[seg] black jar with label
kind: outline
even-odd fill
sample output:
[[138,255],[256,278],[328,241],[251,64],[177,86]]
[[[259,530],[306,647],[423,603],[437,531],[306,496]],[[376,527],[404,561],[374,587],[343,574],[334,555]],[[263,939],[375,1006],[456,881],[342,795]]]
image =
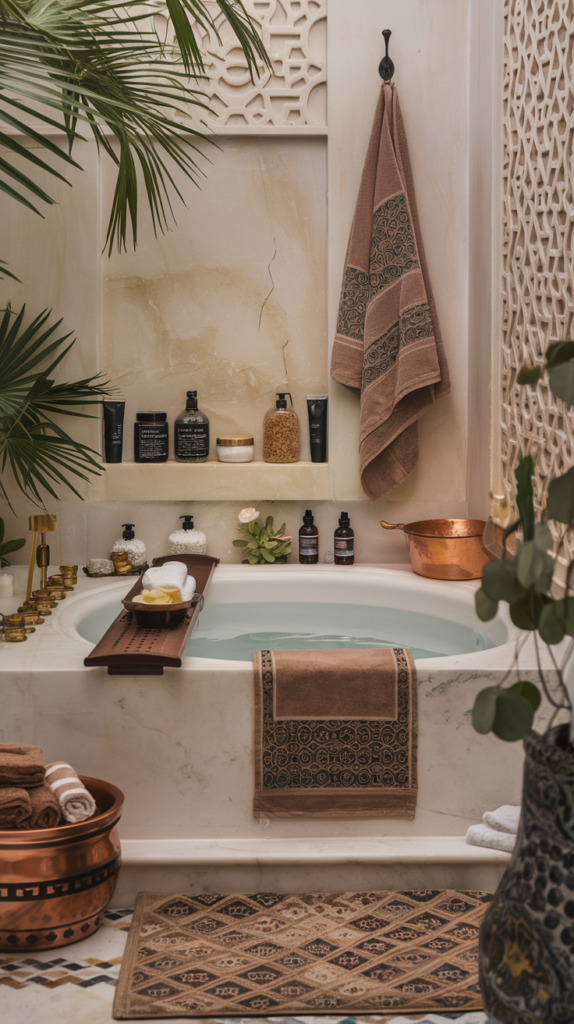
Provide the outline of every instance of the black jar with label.
[[155,411],[137,412],[134,427],[134,459],[136,463],[164,462],[168,460],[169,427],[167,421],[167,413]]

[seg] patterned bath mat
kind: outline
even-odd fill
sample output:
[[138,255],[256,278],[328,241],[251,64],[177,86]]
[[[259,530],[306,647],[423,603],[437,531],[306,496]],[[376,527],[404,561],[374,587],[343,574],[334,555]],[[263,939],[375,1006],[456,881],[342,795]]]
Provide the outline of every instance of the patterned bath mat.
[[145,894],[138,897],[114,1002],[114,1019],[307,1015],[357,1012],[452,1013],[482,1009],[477,973],[479,927],[490,896],[486,893],[444,890],[318,894],[227,894],[193,893],[170,896]]

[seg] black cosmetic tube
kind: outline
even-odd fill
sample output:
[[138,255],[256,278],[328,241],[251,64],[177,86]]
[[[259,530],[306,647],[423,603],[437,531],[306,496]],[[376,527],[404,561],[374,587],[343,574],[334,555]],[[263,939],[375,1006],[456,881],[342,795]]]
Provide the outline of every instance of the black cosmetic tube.
[[123,428],[125,405],[125,401],[103,401],[104,413],[104,428],[105,450],[105,459],[106,463],[122,463],[123,439]]
[[307,399],[310,439],[311,461],[315,463],[327,463],[327,417],[328,395],[309,395]]

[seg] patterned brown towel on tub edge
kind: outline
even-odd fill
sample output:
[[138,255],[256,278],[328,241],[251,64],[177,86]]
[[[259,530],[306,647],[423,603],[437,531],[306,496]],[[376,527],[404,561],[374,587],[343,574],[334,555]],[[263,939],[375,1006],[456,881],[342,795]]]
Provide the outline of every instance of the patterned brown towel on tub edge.
[[401,648],[359,650],[344,649],[312,651],[262,651],[254,653],[255,713],[255,784],[254,815],[264,817],[367,818],[387,817],[411,819],[415,816],[417,789],[417,689],[416,672],[410,650]]
[[396,89],[389,83],[382,86],[372,131],[348,245],[336,336],[331,361],[331,376],[338,382],[360,391],[360,467],[362,487],[369,498],[377,499],[404,480],[418,462],[418,420],[437,399],[450,392],[449,374],[422,244],[407,144]]

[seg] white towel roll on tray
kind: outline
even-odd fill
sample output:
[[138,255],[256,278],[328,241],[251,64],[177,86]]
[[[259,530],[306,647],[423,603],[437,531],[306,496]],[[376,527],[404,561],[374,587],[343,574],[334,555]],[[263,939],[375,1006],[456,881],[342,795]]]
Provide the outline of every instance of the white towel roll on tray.
[[196,589],[196,582],[193,576],[188,575],[186,566],[183,562],[171,561],[159,566],[155,566],[147,570],[142,579],[143,590],[154,591],[160,588],[176,588],[180,593],[182,602],[190,601]]
[[96,811],[96,804],[94,798],[85,787],[79,778],[76,772],[69,764],[62,762],[53,762],[46,767],[45,780],[59,802],[64,817],[67,822],[75,824],[86,820],[94,815]]

